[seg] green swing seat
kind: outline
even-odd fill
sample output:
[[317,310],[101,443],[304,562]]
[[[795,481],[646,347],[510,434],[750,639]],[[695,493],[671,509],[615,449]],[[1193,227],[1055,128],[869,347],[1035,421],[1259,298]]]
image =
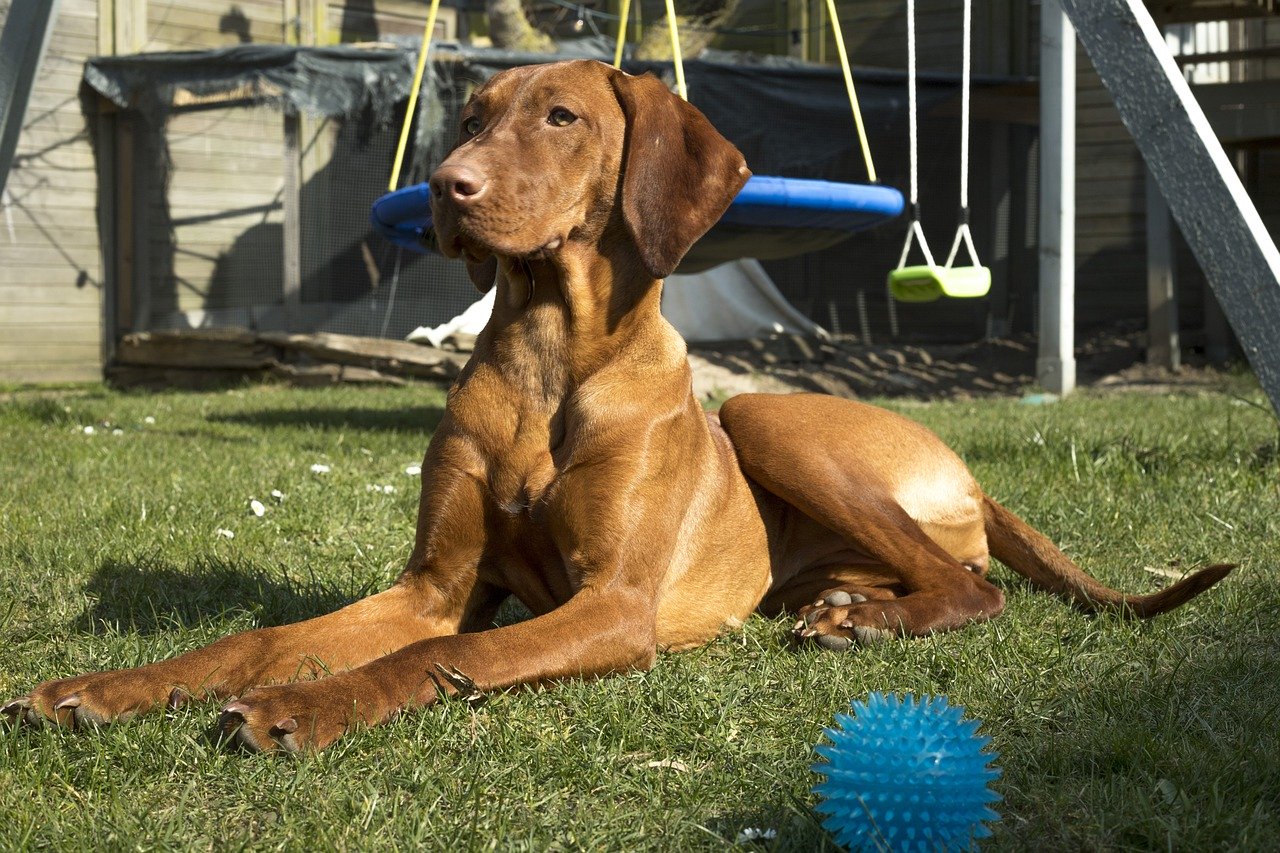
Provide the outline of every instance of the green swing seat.
[[990,269],[984,266],[952,267],[925,264],[896,269],[889,274],[888,285],[893,298],[903,303],[926,303],[935,301],[943,296],[954,298],[978,298],[986,295],[990,289],[991,279]]

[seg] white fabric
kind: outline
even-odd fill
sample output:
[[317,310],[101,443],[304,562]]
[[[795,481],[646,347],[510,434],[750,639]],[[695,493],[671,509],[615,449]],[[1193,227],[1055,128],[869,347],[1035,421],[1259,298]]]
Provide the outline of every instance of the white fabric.
[[743,339],[779,333],[829,337],[823,329],[789,303],[756,259],[739,259],[696,274],[670,276],[665,280],[662,309],[665,316],[687,341],[694,343]]
[[482,331],[492,312],[496,287],[486,292],[481,298],[466,309],[463,313],[436,327],[419,327],[406,336],[406,341],[418,343],[427,343],[439,349],[446,339],[458,334],[467,336],[468,340],[472,339]]
[[[759,262],[753,259],[741,259],[695,274],[670,276],[665,280],[662,309],[665,316],[687,341],[694,343],[743,339],[781,333],[828,337],[826,331],[800,312],[785,299]],[[406,337],[408,341],[428,343],[439,348],[450,336],[471,337],[480,334],[492,310],[495,289],[491,291],[457,317],[435,328],[420,327]]]

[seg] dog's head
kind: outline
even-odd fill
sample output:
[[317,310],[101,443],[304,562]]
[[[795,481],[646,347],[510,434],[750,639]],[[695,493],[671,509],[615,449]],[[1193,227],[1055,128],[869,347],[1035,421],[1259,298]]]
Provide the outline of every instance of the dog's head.
[[[750,175],[741,153],[718,133],[698,110],[674,95],[652,75],[632,76],[595,61],[583,60],[517,68],[496,75],[472,97],[462,113],[459,144],[431,177],[433,217],[440,247],[447,256],[465,258],[472,280],[483,291],[493,284],[497,256],[524,259],[548,258],[574,242],[599,243],[616,238],[630,242],[646,272],[657,279],[670,274],[690,247],[717,221]],[[623,232],[615,238],[609,228]]]

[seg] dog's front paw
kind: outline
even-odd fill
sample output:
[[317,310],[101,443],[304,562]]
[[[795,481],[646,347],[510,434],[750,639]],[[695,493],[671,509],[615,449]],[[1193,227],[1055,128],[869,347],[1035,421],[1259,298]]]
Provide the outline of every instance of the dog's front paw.
[[323,749],[365,718],[351,692],[343,689],[339,678],[331,677],[317,681],[256,688],[227,704],[222,710],[217,725],[218,732],[232,744],[253,752],[282,751],[293,753]]
[[823,648],[834,651],[849,651],[855,647],[876,644],[896,636],[895,632],[889,629],[883,617],[875,607],[857,607],[868,601],[864,595],[834,589],[812,604],[800,609],[800,618],[792,629],[793,638],[799,643],[812,642]]
[[0,709],[0,713],[13,722],[34,725],[54,725],[74,727],[94,726],[128,719],[162,704],[171,697],[171,688],[134,669],[111,672],[95,673],[42,683],[25,696],[6,702]]

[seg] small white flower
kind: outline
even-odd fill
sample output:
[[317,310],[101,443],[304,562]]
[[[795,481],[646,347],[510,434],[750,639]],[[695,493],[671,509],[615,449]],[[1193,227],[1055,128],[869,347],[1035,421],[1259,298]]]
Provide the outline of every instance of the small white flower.
[[153,425],[156,421],[153,416],[146,416],[144,419],[144,423],[149,425]]
[[772,840],[776,838],[778,832],[774,829],[762,829],[755,827],[747,827],[740,831],[735,842],[738,844],[759,840]]
[[221,537],[229,539],[233,539],[235,535],[233,531],[227,529],[219,528],[215,530],[215,535]]
[[413,464],[405,467],[405,474],[409,476],[419,476],[421,473],[421,466],[417,464]]
[[270,491],[270,496],[277,502],[283,502],[285,496],[283,492],[278,489],[274,489]]
[[310,465],[311,472],[318,474],[330,473],[331,469],[329,465],[320,463]]
[[251,498],[249,505],[251,512],[257,517],[263,517],[265,513],[265,506],[255,498]]
[[391,494],[395,493],[396,489],[393,485],[387,484],[382,487],[383,494]]
[[124,434],[124,430],[120,428],[116,428],[111,431],[114,436],[120,436]]
[[82,427],[84,435],[91,435],[95,434],[95,429],[92,425]]

